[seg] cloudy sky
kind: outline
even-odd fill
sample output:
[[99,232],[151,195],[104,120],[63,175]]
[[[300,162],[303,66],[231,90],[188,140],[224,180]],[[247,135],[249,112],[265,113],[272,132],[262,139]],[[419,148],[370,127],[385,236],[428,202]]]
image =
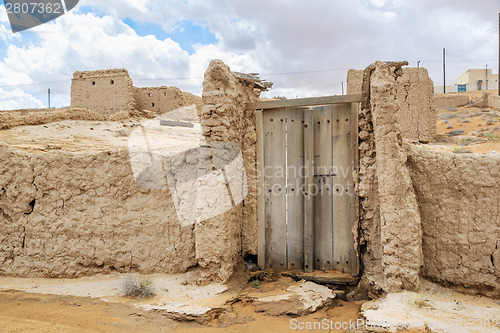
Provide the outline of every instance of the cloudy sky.
[[136,86],[174,86],[200,95],[203,75],[210,60],[216,58],[223,59],[234,71],[255,72],[275,83],[274,89],[266,93],[265,97],[284,96],[290,98],[339,94],[348,68],[362,69],[376,60],[408,60],[413,67],[420,61],[420,66],[427,68],[436,85],[442,85],[442,49],[447,48],[447,84],[453,84],[456,77],[468,68],[492,68],[494,72],[498,71],[498,30],[495,26],[500,8],[500,0],[351,0],[347,1],[333,0],[256,0],[250,1],[228,0],[105,0],[81,0],[75,9],[54,21],[21,33],[12,34],[4,5],[0,5],[0,109],[47,107],[47,88],[52,90],[52,104],[57,107],[69,105],[71,76],[74,71],[127,67]]

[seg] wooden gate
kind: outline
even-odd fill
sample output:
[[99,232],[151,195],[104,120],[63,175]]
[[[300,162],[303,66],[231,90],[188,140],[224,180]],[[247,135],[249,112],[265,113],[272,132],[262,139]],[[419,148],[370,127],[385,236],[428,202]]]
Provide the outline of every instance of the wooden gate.
[[256,109],[257,130],[258,203],[259,239],[259,266],[283,269],[304,269],[309,272],[316,269],[327,271],[338,271],[355,275],[359,274],[359,262],[355,248],[354,231],[358,217],[358,197],[355,191],[354,172],[357,168],[358,126],[357,121],[361,95],[338,96],[250,103],[247,108]]

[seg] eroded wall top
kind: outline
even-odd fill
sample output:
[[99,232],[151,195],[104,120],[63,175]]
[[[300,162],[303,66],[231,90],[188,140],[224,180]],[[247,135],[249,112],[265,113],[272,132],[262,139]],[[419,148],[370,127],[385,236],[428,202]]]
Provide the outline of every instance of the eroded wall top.
[[[430,142],[435,138],[437,129],[435,120],[436,114],[435,107],[433,82],[429,76],[428,71],[424,68],[414,68],[404,67],[401,74],[396,80],[396,98],[400,105],[398,112],[398,117],[401,128],[402,135],[405,139],[416,142]],[[350,69],[348,72],[347,79],[347,94],[357,94],[362,92],[363,75],[363,71]]]

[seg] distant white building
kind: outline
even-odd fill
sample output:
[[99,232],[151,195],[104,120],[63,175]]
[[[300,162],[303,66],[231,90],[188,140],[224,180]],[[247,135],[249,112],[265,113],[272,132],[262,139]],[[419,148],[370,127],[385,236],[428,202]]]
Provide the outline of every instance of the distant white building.
[[455,88],[454,92],[470,91],[493,90],[498,89],[498,74],[493,74],[492,69],[469,69],[457,78],[455,82]]

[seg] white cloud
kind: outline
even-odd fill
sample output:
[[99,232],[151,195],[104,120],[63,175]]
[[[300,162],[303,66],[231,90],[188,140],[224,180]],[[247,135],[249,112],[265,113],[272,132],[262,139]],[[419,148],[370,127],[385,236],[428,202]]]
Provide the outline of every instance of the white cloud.
[[136,19],[142,18],[146,19],[150,19],[154,16],[151,7],[153,1],[145,0],[141,1],[131,0],[109,0],[105,1],[97,0],[80,0],[78,7],[89,6],[99,10],[108,15],[120,18],[124,18],[128,17]]
[[0,23],[8,23],[8,17],[6,11],[6,9],[4,5],[0,5]]
[[[467,47],[479,38],[497,17],[498,7],[495,0],[485,0],[480,7],[467,0],[426,0],[418,1],[388,0],[355,0],[347,2],[312,0],[307,2],[273,1],[196,0],[148,1],[122,0],[82,0],[76,9],[55,21],[32,30],[39,41],[10,43],[5,58],[0,63],[0,86],[55,81],[62,82],[54,89],[67,95],[57,97],[63,105],[69,101],[69,81],[74,71],[123,67],[128,69],[137,85],[175,85],[185,90],[200,94],[202,77],[210,59],[221,58],[236,71],[259,72],[275,84],[275,89],[266,95],[309,96],[339,93],[348,68],[362,68],[376,60],[409,60],[414,67],[419,59],[422,66],[427,67],[435,81],[441,82],[441,53],[444,46],[451,52]],[[167,32],[179,27],[181,22],[187,21],[205,26],[219,39],[215,45],[195,45],[191,55],[172,39],[159,40],[156,36],[140,36],[122,20],[126,18],[160,25]],[[448,83],[469,67],[484,67],[482,62],[449,63]],[[496,59],[497,47],[492,43],[475,53],[472,59]],[[340,70],[297,74],[273,75],[279,73],[313,71],[333,68]],[[39,87],[22,89],[37,96],[47,88]],[[81,10],[93,7],[97,14],[82,14]],[[4,36],[1,27],[7,16],[0,16],[0,36]],[[490,68],[496,68],[496,61],[488,62]],[[163,80],[168,78],[188,78],[188,80]]]
[[387,2],[387,0],[370,0],[370,2],[374,5],[378,7],[383,7]]
[[0,110],[14,109],[23,108],[40,108],[44,106],[42,102],[34,97],[30,95],[25,93],[20,89],[18,88],[12,91],[6,91],[0,88]]

